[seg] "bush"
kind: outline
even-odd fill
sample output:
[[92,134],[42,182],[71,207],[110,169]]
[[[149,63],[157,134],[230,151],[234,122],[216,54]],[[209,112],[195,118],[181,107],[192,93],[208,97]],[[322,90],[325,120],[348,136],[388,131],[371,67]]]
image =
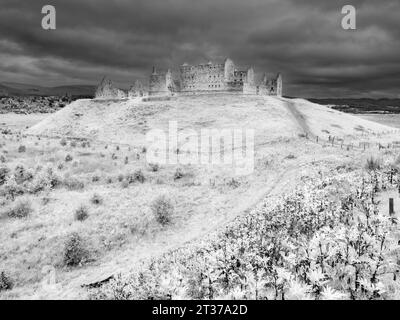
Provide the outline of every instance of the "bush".
[[140,170],[138,170],[133,173],[134,174],[130,174],[127,176],[127,180],[129,184],[133,183],[137,181],[141,183],[144,183],[145,179],[145,177],[142,171]]
[[84,264],[88,259],[88,252],[85,247],[84,242],[80,235],[76,233],[71,233],[68,237],[65,243],[63,258],[64,264],[67,266],[76,266]]
[[73,157],[69,154],[67,154],[65,158],[65,162],[71,162],[73,159]]
[[79,221],[83,221],[87,219],[89,217],[88,210],[85,206],[80,206],[75,212],[75,219]]
[[96,182],[100,181],[100,176],[98,174],[94,174],[92,177],[92,182]]
[[0,158],[0,163],[5,163],[7,161],[5,157],[3,156],[5,155],[1,155]]
[[91,202],[92,203],[96,205],[99,205],[103,203],[103,199],[102,198],[99,194],[95,193],[90,200]]
[[44,171],[39,171],[34,178],[31,184],[30,185],[30,192],[35,193],[50,189],[54,189],[62,184],[62,181],[60,177],[54,173],[53,168],[49,167]]
[[0,291],[11,290],[13,286],[13,283],[10,277],[3,271],[1,271],[0,276]]
[[367,170],[371,171],[375,171],[380,169],[381,167],[380,161],[379,160],[374,158],[375,157],[370,157],[367,161],[366,166],[365,166]]
[[6,211],[7,216],[11,218],[24,218],[28,216],[33,210],[30,201],[26,199],[21,199],[23,200],[18,200],[12,207],[7,210]]
[[77,145],[76,141],[71,141],[70,144],[71,147],[75,148]]
[[151,205],[151,209],[156,218],[156,219],[160,224],[164,225],[168,224],[171,220],[171,217],[174,211],[174,207],[172,203],[166,196],[162,195],[155,199]]
[[6,178],[6,183],[5,181],[4,188],[5,196],[11,198],[11,200],[14,200],[17,195],[21,195],[24,193],[24,189],[17,183],[14,176],[13,175]]
[[26,151],[26,146],[22,145],[21,144],[18,148],[18,152],[21,153],[27,152]]
[[7,178],[9,175],[10,170],[6,167],[0,167],[0,186],[4,184],[6,182]]
[[33,180],[34,176],[34,172],[31,170],[27,170],[21,165],[17,165],[14,171],[14,175],[16,180],[18,184],[20,184],[26,181],[30,181]]

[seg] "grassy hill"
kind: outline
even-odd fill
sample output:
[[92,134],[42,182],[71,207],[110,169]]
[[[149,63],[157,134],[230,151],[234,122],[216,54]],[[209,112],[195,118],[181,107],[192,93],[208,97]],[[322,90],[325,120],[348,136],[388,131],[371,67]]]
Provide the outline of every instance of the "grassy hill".
[[[348,172],[361,171],[370,155],[386,157],[394,150],[343,148],[326,143],[330,134],[353,142],[368,139],[384,139],[380,134],[394,129],[300,99],[222,94],[217,95],[186,96],[166,101],[150,101],[128,100],[122,101],[82,100],[76,101],[24,131],[0,135],[2,154],[2,180],[0,184],[0,237],[1,271],[14,282],[13,289],[0,292],[0,298],[69,298],[87,298],[89,293],[87,289],[118,275],[130,275],[155,259],[163,259],[164,255],[194,245],[209,245],[208,240],[216,235],[226,234],[227,228],[238,218],[246,219],[256,209],[266,212],[283,197],[299,188],[298,196],[307,195],[304,201],[309,206],[324,204],[318,200],[309,202],[310,196],[320,195],[320,190],[308,189],[315,179],[328,178],[322,184],[330,198],[341,195],[329,187],[336,181],[340,190],[346,194],[345,184],[337,180],[338,171],[347,177]],[[145,134],[152,129],[161,129],[168,133],[169,121],[177,121],[179,133],[192,128],[197,133],[203,129],[255,129],[254,170],[246,175],[236,175],[231,164],[211,165],[177,163],[157,166],[147,160]],[[54,286],[47,287],[43,285],[47,275],[42,272],[54,268],[57,277]],[[72,247],[75,259],[71,261],[70,242],[77,237],[79,246]],[[247,221],[256,224],[251,227],[252,232],[258,233],[261,220]],[[317,143],[313,138],[317,135],[326,141]],[[278,214],[278,223],[285,222]],[[250,255],[258,252],[245,249]],[[180,260],[179,252],[173,259]],[[26,215],[20,220],[17,215]],[[166,223],[160,216],[168,218]]]

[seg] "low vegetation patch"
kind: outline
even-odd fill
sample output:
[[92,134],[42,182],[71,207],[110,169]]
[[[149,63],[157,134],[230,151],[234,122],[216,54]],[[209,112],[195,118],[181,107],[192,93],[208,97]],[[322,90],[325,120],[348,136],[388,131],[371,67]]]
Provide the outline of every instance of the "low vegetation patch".
[[90,201],[92,204],[99,205],[103,203],[103,199],[102,198],[99,194],[95,193],[91,198]]
[[[395,179],[391,168],[381,169],[372,175],[360,172],[360,168],[352,172],[334,171],[319,177],[303,179],[302,186],[296,191],[275,199],[268,199],[252,212],[238,219],[221,232],[204,242],[170,252],[148,264],[144,263],[138,272],[125,277],[116,278],[94,293],[93,298],[110,299],[273,299],[308,299],[327,300],[350,299],[356,300],[387,299],[400,299],[400,287],[397,278],[399,255],[398,243],[399,231],[396,219],[378,210],[377,194],[383,190],[396,189],[400,186],[400,172],[396,172]],[[160,200],[153,207],[153,212],[157,213],[159,208],[170,207]]]
[[83,240],[81,236],[77,233],[72,233],[67,237],[64,248],[64,256],[63,261],[66,266],[75,267],[83,264],[88,261],[89,253]]
[[9,276],[7,275],[5,271],[1,271],[0,274],[0,292],[3,291],[7,290],[11,290],[13,286],[13,282]]
[[151,205],[151,209],[157,221],[162,225],[166,225],[171,222],[172,215],[174,211],[174,207],[170,199],[169,199],[164,195],[158,197],[153,201]]
[[82,205],[77,209],[75,211],[74,215],[76,220],[78,221],[82,221],[86,220],[89,216],[88,209],[87,207]]
[[7,210],[6,211],[6,215],[11,218],[24,218],[28,216],[29,214],[33,212],[32,206],[30,201],[26,199],[19,199]]

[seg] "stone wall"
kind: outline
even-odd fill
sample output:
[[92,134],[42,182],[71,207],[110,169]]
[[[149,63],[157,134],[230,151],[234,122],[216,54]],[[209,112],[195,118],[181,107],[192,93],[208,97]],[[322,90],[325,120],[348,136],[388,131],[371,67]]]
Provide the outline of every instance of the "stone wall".
[[192,66],[185,64],[180,67],[180,92],[206,91],[222,91],[226,90],[224,78],[224,64],[213,64],[210,62],[206,64],[201,64],[196,66]]
[[95,93],[95,99],[125,99],[127,98],[127,94],[122,90],[114,87],[111,80],[110,80],[105,77],[104,77],[98,86]]
[[267,95],[282,96],[282,78],[280,74],[278,74],[276,78],[272,79],[268,79],[266,75],[267,74],[265,74],[262,81],[258,87],[258,94],[263,95]]

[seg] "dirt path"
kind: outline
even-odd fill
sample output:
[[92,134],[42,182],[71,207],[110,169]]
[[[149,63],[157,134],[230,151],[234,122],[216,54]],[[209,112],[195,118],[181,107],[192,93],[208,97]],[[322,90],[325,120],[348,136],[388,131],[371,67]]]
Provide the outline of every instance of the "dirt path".
[[287,109],[293,117],[299,127],[303,132],[303,133],[307,135],[311,138],[311,137],[314,138],[314,136],[307,123],[304,116],[297,108],[295,103],[287,99],[283,98],[279,98],[280,100],[284,102]]

